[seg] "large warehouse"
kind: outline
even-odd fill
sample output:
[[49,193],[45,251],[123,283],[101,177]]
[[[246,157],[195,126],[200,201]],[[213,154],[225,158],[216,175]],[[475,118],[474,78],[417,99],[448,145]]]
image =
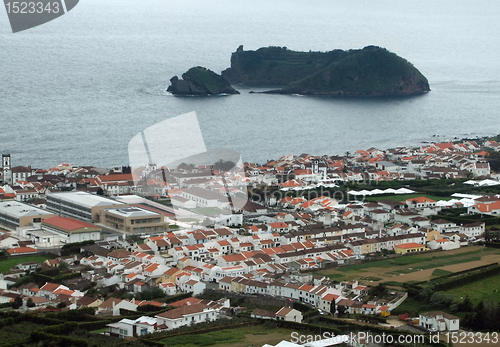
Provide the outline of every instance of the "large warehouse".
[[70,192],[62,192],[47,194],[46,199],[46,203],[47,209],[64,217],[74,218],[85,221],[99,222],[99,211],[104,208],[120,207],[123,203],[99,195],[95,195],[81,191],[72,191]]
[[32,223],[39,223],[47,218],[55,217],[55,214],[21,202],[13,201],[0,202],[0,224],[15,230],[18,227],[29,226],[34,224]]

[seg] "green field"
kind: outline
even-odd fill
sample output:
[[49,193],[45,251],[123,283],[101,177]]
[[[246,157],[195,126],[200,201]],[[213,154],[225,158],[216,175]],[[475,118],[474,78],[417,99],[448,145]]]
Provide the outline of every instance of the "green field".
[[8,259],[0,261],[0,273],[4,273],[10,271],[10,269],[14,267],[19,264],[29,262],[34,262],[41,263],[48,259],[49,259],[49,257],[43,256],[27,256],[25,257],[12,257]]
[[[421,270],[425,270],[429,269],[436,268],[436,266],[445,266],[458,264],[481,260],[481,256],[469,256],[467,257],[460,257],[456,259],[452,258],[448,260],[443,260],[439,262],[439,264],[434,263],[420,265],[416,268],[412,267],[412,268],[399,269],[391,272],[387,272],[387,274],[399,275],[400,274],[405,274]],[[446,274],[437,275],[433,271],[433,276],[441,276]],[[448,271],[441,270],[446,272],[447,275]],[[415,264],[421,264],[420,262]]]
[[450,275],[454,272],[447,271],[438,268],[434,270],[432,274],[433,277],[440,277]]
[[203,334],[193,334],[171,337],[163,339],[160,342],[171,347],[187,347],[208,346],[221,347],[225,346],[238,347],[248,347],[261,346],[264,344],[276,344],[285,339],[290,340],[292,330],[284,329],[273,329],[262,326],[249,326],[240,328],[220,330]]
[[[420,270],[436,269],[438,270],[433,272],[433,277],[439,277],[450,273],[439,268],[444,266],[460,264],[481,260],[483,256],[490,255],[500,255],[500,249],[472,246],[470,248],[466,248],[455,251],[437,252],[432,252],[386,259],[347,266],[315,272],[314,275],[324,275],[335,281],[344,281],[358,279],[365,282],[365,284],[370,285],[369,281],[375,282],[380,280],[385,281],[393,281],[396,275],[415,273]],[[413,280],[413,278],[406,278],[406,280]]]
[[196,212],[202,215],[215,216],[219,216],[221,212],[221,210],[217,208],[213,207],[202,207],[198,208],[192,209]]
[[370,262],[349,266],[342,267],[338,268],[339,271],[346,272],[361,270],[372,268],[391,268],[397,266],[418,265],[418,268],[430,268],[456,264],[475,260],[479,257],[480,259],[480,253],[487,252],[495,252],[500,253],[500,251],[492,248],[485,248],[480,250],[449,255],[436,255],[437,253],[433,253],[405,256],[377,261]]
[[496,304],[500,303],[500,276],[494,276],[487,278],[460,286],[446,291],[453,294],[457,300],[464,298],[468,295],[473,304],[475,305],[481,301],[485,301],[492,300]]
[[[491,301],[497,306],[500,302],[500,292],[498,289],[500,286],[500,276],[494,276],[480,280],[465,284],[446,291],[446,292],[454,295],[456,301],[462,301],[467,295],[475,307],[480,301],[484,302]],[[413,316],[420,312],[433,311],[437,308],[430,303],[421,301],[411,297],[408,297],[402,304],[391,313],[394,315],[398,315],[404,313],[408,313]],[[464,313],[451,312],[448,307],[444,308],[442,307],[438,309],[456,315],[460,316]]]

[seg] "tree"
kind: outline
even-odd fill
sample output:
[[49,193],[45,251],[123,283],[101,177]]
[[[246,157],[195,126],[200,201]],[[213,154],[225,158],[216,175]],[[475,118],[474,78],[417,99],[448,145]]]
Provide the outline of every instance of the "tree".
[[338,316],[341,317],[346,313],[347,309],[345,306],[339,306],[341,305],[337,306]]
[[386,286],[381,283],[379,283],[376,287],[372,287],[369,291],[369,295],[375,297],[382,297],[387,293],[387,289]]
[[458,310],[464,312],[472,312],[474,307],[469,297],[466,297],[459,305]]
[[484,328],[485,324],[485,316],[486,312],[483,301],[482,301],[478,303],[478,304],[474,309],[474,315],[471,322],[471,326],[475,328],[482,329]]
[[437,306],[448,306],[452,304],[453,303],[454,297],[451,293],[441,292],[435,292],[430,298],[430,303]]
[[27,307],[34,307],[36,306],[32,299],[33,298],[28,298],[27,303]]
[[419,299],[426,301],[430,299],[434,292],[434,287],[431,285],[426,285],[419,293]]
[[21,297],[20,296],[16,296],[18,297],[15,297],[13,306],[11,306],[15,309],[19,309],[23,305],[23,301]]
[[488,154],[487,159],[488,163],[489,161],[490,167],[493,171],[498,172],[500,171],[500,152],[495,152],[493,151]]
[[335,300],[334,298],[331,302],[330,306],[330,310],[331,314],[335,314],[336,310],[336,305]]

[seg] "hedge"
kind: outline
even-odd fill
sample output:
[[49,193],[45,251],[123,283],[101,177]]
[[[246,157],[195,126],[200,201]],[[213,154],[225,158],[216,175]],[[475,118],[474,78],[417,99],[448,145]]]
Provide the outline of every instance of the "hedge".
[[500,243],[498,242],[482,242],[483,245],[487,247],[496,248],[500,248]]

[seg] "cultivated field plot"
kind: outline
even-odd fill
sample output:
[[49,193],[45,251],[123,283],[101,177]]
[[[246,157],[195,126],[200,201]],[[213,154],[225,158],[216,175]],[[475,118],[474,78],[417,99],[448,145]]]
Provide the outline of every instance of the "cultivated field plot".
[[261,346],[265,344],[275,345],[284,340],[290,341],[293,330],[276,328],[278,329],[274,329],[262,326],[250,326],[234,329],[228,329],[201,334],[192,334],[166,338],[159,341],[171,347],[191,347],[206,346],[221,347],[225,346],[238,347],[248,347]]
[[[374,285],[380,282],[415,282],[426,281],[443,275],[473,268],[493,263],[500,262],[500,249],[488,248],[480,246],[468,246],[455,250],[420,254],[388,259],[321,271],[317,273],[330,277],[333,280],[341,281],[350,280],[356,280],[365,285]],[[441,271],[434,271],[437,269]]]

